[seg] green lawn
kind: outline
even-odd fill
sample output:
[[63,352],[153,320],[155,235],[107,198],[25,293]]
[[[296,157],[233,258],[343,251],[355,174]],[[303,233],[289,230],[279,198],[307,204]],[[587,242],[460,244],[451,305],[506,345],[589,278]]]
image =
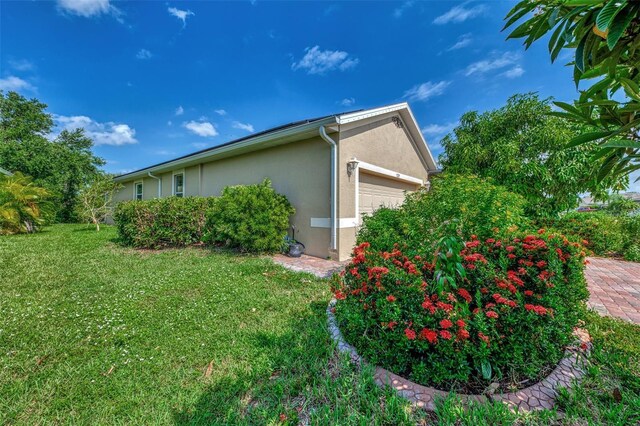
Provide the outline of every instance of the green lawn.
[[[330,296],[327,283],[304,274],[291,273],[265,259],[198,249],[180,249],[148,253],[126,249],[114,244],[115,229],[107,227],[99,233],[78,225],[57,225],[35,235],[0,237],[0,424],[173,424],[444,424],[583,423],[633,424],[640,421],[640,327],[592,315],[587,323],[597,343],[588,379],[574,393],[563,395],[560,406],[567,414],[560,418],[553,412],[525,415],[512,414],[500,406],[486,406],[463,411],[452,398],[444,402],[435,416],[411,408],[405,401],[374,386],[370,370],[359,371],[335,355],[326,330],[325,308]],[[619,389],[623,400],[617,401],[615,389]]]

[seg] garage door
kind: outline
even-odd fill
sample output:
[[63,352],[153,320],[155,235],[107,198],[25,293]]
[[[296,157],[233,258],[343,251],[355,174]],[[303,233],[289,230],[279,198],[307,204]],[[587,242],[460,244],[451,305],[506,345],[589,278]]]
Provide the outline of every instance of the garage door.
[[381,206],[395,208],[404,202],[405,191],[411,192],[418,189],[420,185],[396,180],[367,173],[360,172],[359,179],[359,214],[370,214]]

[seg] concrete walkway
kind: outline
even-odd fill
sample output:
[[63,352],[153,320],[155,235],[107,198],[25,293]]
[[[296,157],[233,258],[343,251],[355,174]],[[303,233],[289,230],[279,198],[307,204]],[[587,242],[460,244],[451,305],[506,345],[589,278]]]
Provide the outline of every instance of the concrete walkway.
[[586,268],[585,274],[590,294],[588,305],[601,314],[620,318],[640,325],[640,263],[623,261],[606,258],[594,258],[588,258],[589,263]]
[[[585,274],[590,294],[588,306],[601,314],[620,318],[640,325],[640,263],[623,261],[605,258],[595,258],[588,258],[589,263],[586,268]],[[300,258],[292,258],[282,255],[277,255],[273,257],[274,262],[294,271],[310,273],[321,278],[328,278],[334,273],[338,272],[349,262],[338,262],[304,255]]]

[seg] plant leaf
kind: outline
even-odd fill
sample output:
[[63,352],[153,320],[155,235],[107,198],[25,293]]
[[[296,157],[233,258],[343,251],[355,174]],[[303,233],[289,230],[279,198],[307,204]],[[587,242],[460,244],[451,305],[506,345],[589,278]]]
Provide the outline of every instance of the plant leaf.
[[609,48],[609,50],[613,50],[618,41],[622,36],[625,32],[631,21],[631,20],[637,15],[630,10],[626,13],[620,13],[616,15],[613,21],[610,25],[609,30],[607,37],[607,45]]
[[621,5],[619,6],[616,0],[609,0],[599,12],[596,18],[596,25],[599,30],[604,32],[608,29],[611,22],[615,17],[618,12],[626,6],[626,1],[623,1]]
[[483,360],[481,364],[481,371],[482,375],[485,380],[489,380],[491,378],[492,374],[492,369],[491,365],[488,360]]
[[606,137],[610,136],[615,132],[611,131],[598,131],[592,132],[584,133],[575,137],[568,143],[566,147],[569,148],[573,147],[592,141]]

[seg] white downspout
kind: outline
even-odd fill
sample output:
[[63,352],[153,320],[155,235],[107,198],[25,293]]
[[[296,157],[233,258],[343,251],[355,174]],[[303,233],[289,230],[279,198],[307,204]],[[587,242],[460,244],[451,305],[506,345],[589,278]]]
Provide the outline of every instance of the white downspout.
[[148,176],[158,181],[158,198],[161,198],[162,194],[162,182],[161,178],[158,177],[153,175],[151,172],[148,172]]
[[319,133],[322,139],[328,143],[331,147],[331,222],[331,250],[337,250],[337,201],[336,197],[337,191],[337,145],[335,141],[328,136],[324,126],[319,126]]

